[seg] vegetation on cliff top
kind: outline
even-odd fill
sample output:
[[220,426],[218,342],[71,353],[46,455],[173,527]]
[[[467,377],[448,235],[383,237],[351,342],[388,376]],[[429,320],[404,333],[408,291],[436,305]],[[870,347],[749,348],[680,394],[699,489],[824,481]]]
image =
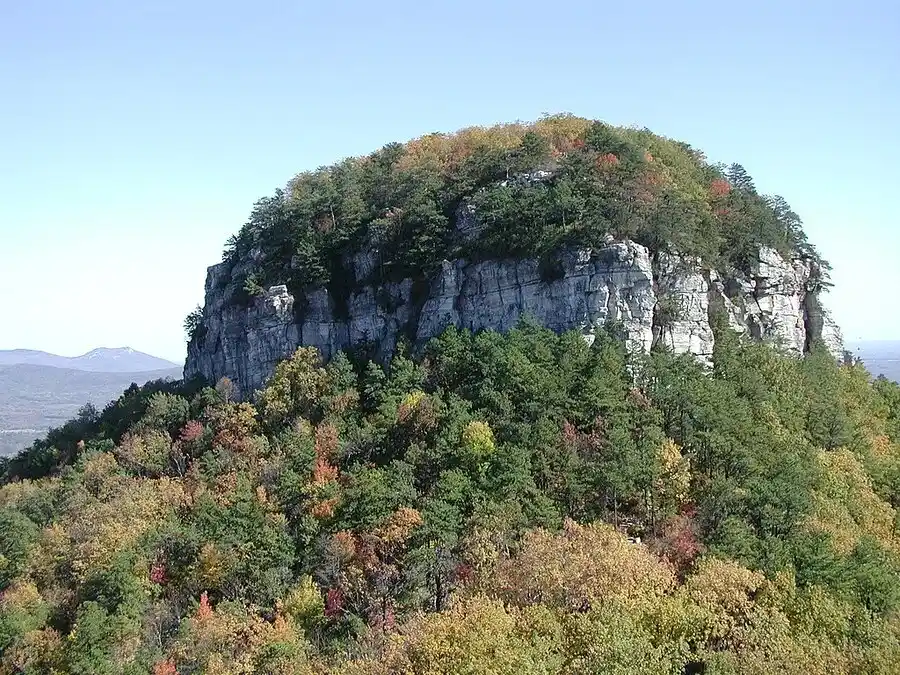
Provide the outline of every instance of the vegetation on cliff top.
[[[392,143],[365,157],[348,159],[295,177],[285,189],[257,202],[248,222],[229,241],[223,259],[233,265],[241,262],[246,294],[258,293],[270,284],[285,283],[295,292],[309,285],[330,285],[337,298],[347,293],[347,255],[360,250],[376,252],[377,263],[368,282],[427,275],[445,258],[544,257],[566,245],[601,245],[606,235],[630,238],[655,250],[668,249],[702,257],[710,266],[744,269],[752,262],[760,245],[772,246],[787,256],[798,254],[819,260],[804,235],[800,220],[783,198],[759,196],[749,175],[740,165],[709,165],[702,153],[685,144],[658,136],[645,129],[621,128],[569,115],[554,115],[532,123],[469,128],[450,134],[431,134],[403,144]],[[482,228],[476,241],[464,241],[454,233],[459,206],[471,205]]]
[[900,659],[900,386],[870,380],[860,365],[840,367],[824,352],[790,359],[761,344],[744,344],[726,329],[718,338],[712,374],[689,359],[664,353],[629,357],[614,335],[602,335],[590,347],[575,333],[560,335],[525,322],[507,335],[449,330],[414,360],[400,352],[387,367],[337,357],[326,365],[307,347],[282,364],[253,402],[235,402],[227,380],[213,388],[164,382],[132,389],[100,413],[91,409],[0,469],[0,673],[512,673],[893,673]]

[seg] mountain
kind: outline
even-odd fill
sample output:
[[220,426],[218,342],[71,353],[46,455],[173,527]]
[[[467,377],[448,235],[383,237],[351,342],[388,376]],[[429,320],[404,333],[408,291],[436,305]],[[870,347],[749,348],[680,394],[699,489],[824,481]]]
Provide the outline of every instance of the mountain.
[[26,447],[53,427],[59,426],[72,417],[87,402],[101,409],[107,402],[116,398],[132,383],[142,384],[155,379],[181,379],[183,369],[176,364],[127,347],[117,348],[98,348],[78,357],[65,357],[41,351],[24,349],[0,350],[0,456],[12,454]]
[[20,349],[12,350],[0,350],[0,366],[21,365],[35,365],[94,372],[137,373],[176,368],[178,364],[126,347],[120,348],[98,348],[80,356],[72,357],[65,357],[41,351]]
[[691,146],[641,130],[619,128],[563,114],[536,122],[430,135],[295,177],[286,189],[258,202],[247,224],[229,240],[222,262],[209,268],[204,306],[187,319],[191,334],[185,372],[213,381],[229,377],[240,396],[250,396],[298,346],[313,346],[327,359],[340,350],[362,351],[386,362],[402,342],[417,350],[449,326],[507,331],[526,315],[557,331],[577,330],[590,339],[607,323],[619,324],[633,353],[665,348],[709,362],[716,346],[713,326],[720,318],[735,330],[801,355],[820,342],[838,357],[843,353],[841,334],[823,304],[829,266],[806,239],[799,218],[782,198],[759,195],[743,167],[713,167]]
[[28,363],[13,365],[0,365],[0,456],[13,454],[27,447],[32,441],[44,435],[52,427],[58,427],[73,417],[84,404],[89,403],[101,409],[109,401],[117,398],[132,383],[142,384],[156,379],[180,379],[182,370],[178,367],[129,373],[111,372],[95,372]]
[[849,342],[847,346],[848,351],[856,357],[862,360],[868,370],[875,376],[883,375],[892,381],[900,381],[900,341],[894,340],[883,340],[879,341],[857,341]]

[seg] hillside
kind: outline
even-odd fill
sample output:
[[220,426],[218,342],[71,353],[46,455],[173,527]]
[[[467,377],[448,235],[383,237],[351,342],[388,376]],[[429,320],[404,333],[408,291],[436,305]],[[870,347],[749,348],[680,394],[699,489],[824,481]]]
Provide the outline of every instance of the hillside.
[[102,411],[87,409],[0,467],[0,673],[257,673],[375,675],[398,673],[541,673],[890,675],[900,662],[900,384],[873,379],[861,364],[839,361],[840,335],[821,303],[829,272],[783,200],[760,196],[741,167],[712,167],[690,146],[641,131],[558,115],[534,123],[433,135],[299,176],[272,198],[262,200],[208,276],[205,305],[187,318],[189,380],[132,387]]
[[98,348],[78,357],[65,357],[41,351],[20,349],[12,350],[0,350],[0,366],[29,365],[52,367],[93,372],[135,373],[176,369],[178,364],[126,347],[122,348]]
[[150,380],[165,378],[181,379],[181,368],[139,372],[92,372],[45,365],[20,364],[16,365],[0,365],[0,456],[13,454],[27,447],[31,442],[45,434],[52,427],[60,426],[73,417],[82,406],[88,403],[100,408],[118,397],[132,383],[142,384]]
[[710,373],[690,357],[662,353],[630,358],[618,337],[601,333],[590,348],[578,333],[560,335],[526,322],[506,335],[449,330],[414,360],[399,354],[388,367],[336,357],[323,367],[311,348],[283,363],[254,404],[232,402],[227,381],[213,389],[171,384],[133,390],[100,415],[77,419],[6,466],[1,493],[0,672],[121,672],[309,673],[470,672],[800,673],[893,673],[900,654],[900,553],[896,508],[900,494],[900,386],[871,380],[862,367],[841,367],[820,350],[798,359],[722,331]]

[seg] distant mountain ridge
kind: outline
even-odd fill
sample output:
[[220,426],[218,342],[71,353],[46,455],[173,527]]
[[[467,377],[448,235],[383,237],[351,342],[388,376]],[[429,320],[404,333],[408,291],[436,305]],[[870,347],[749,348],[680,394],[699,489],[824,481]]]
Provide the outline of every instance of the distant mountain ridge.
[[60,426],[73,417],[86,402],[101,409],[133,383],[141,385],[148,381],[162,379],[180,379],[182,374],[181,366],[138,372],[100,372],[25,363],[13,365],[0,365],[0,457],[13,454],[25,448],[36,439],[45,435],[50,428]]
[[97,348],[77,357],[66,357],[42,351],[24,349],[0,350],[0,457],[14,453],[26,447],[52,427],[58,426],[74,416],[82,405],[89,402],[101,409],[110,400],[116,398],[132,383],[142,384],[150,380],[163,379],[179,379],[183,373],[181,365],[126,347],[116,348]]
[[135,350],[129,347],[118,348],[96,348],[82,355],[74,357],[67,357],[41,351],[24,349],[0,350],[0,366],[25,365],[45,366],[91,372],[122,373],[134,373],[167,370],[178,368],[179,364]]

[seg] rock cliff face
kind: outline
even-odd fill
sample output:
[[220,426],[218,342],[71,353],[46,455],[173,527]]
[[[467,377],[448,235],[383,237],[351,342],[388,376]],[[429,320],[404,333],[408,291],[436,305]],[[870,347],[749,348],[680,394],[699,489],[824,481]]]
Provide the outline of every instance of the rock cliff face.
[[658,342],[677,353],[690,353],[707,363],[713,353],[714,339],[710,321],[713,311],[723,311],[731,328],[752,337],[776,343],[789,352],[802,353],[813,340],[822,340],[837,357],[843,350],[840,334],[812,289],[816,271],[807,261],[785,261],[775,250],[763,248],[748,275],[725,275],[705,268],[700,260],[667,254],[652,256],[646,247],[627,241],[610,241],[599,249],[572,249],[563,254],[556,269],[549,273],[535,260],[503,260],[473,263],[463,260],[447,261],[427,285],[409,280],[375,286],[363,284],[375,262],[366,252],[347,258],[345,271],[357,281],[358,289],[344,302],[336,302],[325,288],[316,288],[295,299],[285,286],[274,286],[244,307],[230,300],[243,281],[242,271],[222,264],[209,268],[202,325],[189,344],[185,376],[200,375],[213,382],[226,375],[244,397],[263,385],[279,360],[289,357],[300,344],[317,347],[326,359],[341,350],[367,345],[381,358],[388,357],[403,334],[420,345],[452,325],[473,330],[485,329],[508,330],[525,314],[555,331],[578,330],[590,341],[598,328],[611,321],[621,324],[631,351],[647,351]]

